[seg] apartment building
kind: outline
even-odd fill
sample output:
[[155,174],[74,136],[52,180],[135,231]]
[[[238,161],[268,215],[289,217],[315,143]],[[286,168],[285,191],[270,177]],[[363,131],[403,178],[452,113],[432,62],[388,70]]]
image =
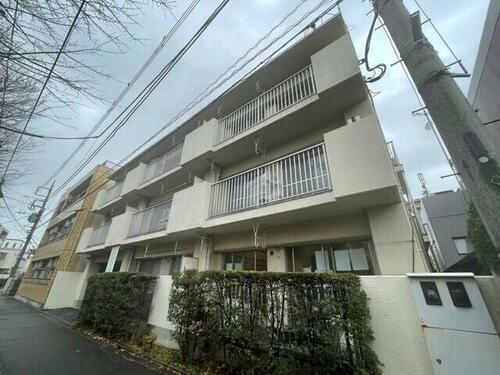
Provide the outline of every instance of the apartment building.
[[[7,238],[3,242],[0,239],[0,288],[4,287],[9,277],[12,267],[14,267],[17,260],[22,250],[24,244],[24,240]],[[28,266],[33,253],[33,249],[28,249],[23,256],[21,260],[15,276],[17,277],[25,272]]]
[[426,271],[427,263],[411,221],[402,167],[389,152],[363,77],[353,45],[342,17],[338,15],[290,47],[145,151],[111,174],[105,190],[100,191],[93,207],[94,224],[83,232],[77,253],[87,256],[86,274],[113,270],[146,272],[158,275],[168,275],[187,268],[202,270],[242,270],[304,272],[354,272],[359,274],[392,275]]
[[76,252],[77,245],[83,230],[91,225],[93,218],[91,210],[98,193],[104,186],[107,181],[111,168],[103,164],[96,167],[73,186],[66,191],[61,198],[49,222],[46,230],[19,287],[16,297],[38,306],[43,306],[51,289],[56,273],[60,271],[78,271],[85,266],[85,260],[80,259]]
[[499,152],[500,148],[500,1],[496,0],[491,0],[485,21],[482,35],[468,94],[468,99],[489,131],[491,136],[491,140],[494,148]]

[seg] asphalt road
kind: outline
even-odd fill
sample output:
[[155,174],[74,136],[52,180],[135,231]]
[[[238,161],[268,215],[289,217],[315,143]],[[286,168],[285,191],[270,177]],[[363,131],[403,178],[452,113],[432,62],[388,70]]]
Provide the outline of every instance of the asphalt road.
[[130,360],[97,343],[80,336],[61,323],[49,318],[34,308],[11,298],[0,296],[0,375],[96,375],[105,374],[134,375],[138,374],[142,375],[159,374],[144,367],[140,364]]

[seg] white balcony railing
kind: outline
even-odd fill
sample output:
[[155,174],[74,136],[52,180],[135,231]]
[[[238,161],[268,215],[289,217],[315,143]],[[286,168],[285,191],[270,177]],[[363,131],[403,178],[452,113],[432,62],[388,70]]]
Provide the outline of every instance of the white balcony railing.
[[121,181],[111,188],[105,191],[101,202],[101,206],[119,197],[121,193],[123,186],[123,181]]
[[110,227],[109,223],[106,224],[101,226],[93,229],[90,235],[87,247],[90,247],[104,244]]
[[155,160],[147,165],[143,179],[143,183],[144,183],[169,171],[180,165],[181,156],[182,150],[182,144],[174,149]]
[[253,208],[309,194],[321,192],[330,189],[330,179],[324,143],[285,157],[213,184],[211,190],[210,215],[212,217],[229,213]]
[[316,88],[313,75],[312,66],[308,66],[302,70],[265,92],[259,96],[223,118],[219,120],[219,124],[217,132],[217,143],[221,143],[230,138],[252,127],[270,117],[278,113],[316,93]]
[[156,205],[133,214],[129,230],[128,237],[132,237],[145,234],[163,230],[166,229],[171,206],[171,200],[163,203]]

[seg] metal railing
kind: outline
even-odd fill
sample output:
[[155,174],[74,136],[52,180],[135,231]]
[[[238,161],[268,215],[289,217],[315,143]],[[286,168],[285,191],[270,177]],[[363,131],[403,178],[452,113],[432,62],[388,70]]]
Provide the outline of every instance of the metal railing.
[[166,229],[170,211],[171,201],[167,201],[135,213],[133,214],[129,230],[128,237],[132,237],[145,234],[163,230]]
[[253,208],[314,193],[330,190],[330,180],[325,145],[320,144],[298,152],[256,168],[226,179],[212,185],[209,216],[212,217],[229,213]]
[[153,179],[171,170],[180,165],[181,156],[182,150],[182,144],[174,149],[155,160],[147,165],[143,180],[143,184],[144,183]]
[[387,149],[392,162],[393,162],[393,165],[398,166],[396,165],[401,165],[399,158],[394,145],[393,141],[388,141],[390,142],[386,142]]
[[219,120],[216,143],[221,143],[250,128],[270,117],[278,113],[316,93],[316,88],[312,68],[312,66],[308,66],[241,107]]
[[113,186],[113,187],[105,191],[103,195],[101,206],[119,197],[121,193],[123,186],[124,181],[121,181]]
[[87,246],[88,247],[104,244],[110,227],[110,223],[101,226],[93,229],[90,236]]

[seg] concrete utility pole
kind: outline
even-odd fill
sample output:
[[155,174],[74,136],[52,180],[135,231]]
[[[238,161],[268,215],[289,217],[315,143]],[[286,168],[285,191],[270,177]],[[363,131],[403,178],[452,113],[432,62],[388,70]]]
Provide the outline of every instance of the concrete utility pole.
[[398,49],[401,59],[406,65],[430,114],[473,201],[498,252],[500,252],[500,171],[498,167],[499,150],[493,150],[485,127],[453,78],[465,75],[449,72],[456,65],[445,66],[432,46],[422,32],[419,12],[410,15],[402,0],[373,0],[374,8],[382,18]]
[[43,198],[42,204],[38,212],[34,214],[34,219],[32,223],[32,226],[27,236],[22,249],[18,257],[17,257],[15,265],[10,270],[9,278],[6,283],[4,289],[5,292],[8,292],[11,284],[14,279],[20,264],[27,249],[31,241],[33,235],[43,214],[48,200],[51,194],[52,190],[54,186],[54,181],[48,190],[47,194]]

